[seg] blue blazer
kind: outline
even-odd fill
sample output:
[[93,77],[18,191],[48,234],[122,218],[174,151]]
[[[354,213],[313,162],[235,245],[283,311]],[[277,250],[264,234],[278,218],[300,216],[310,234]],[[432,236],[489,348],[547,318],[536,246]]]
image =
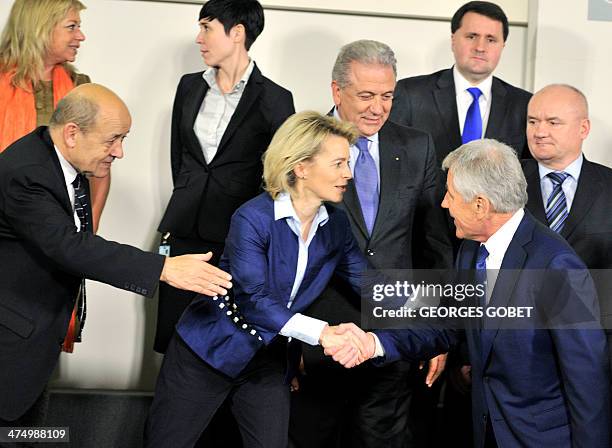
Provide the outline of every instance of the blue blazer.
[[346,281],[358,292],[361,273],[366,269],[366,262],[353,236],[348,219],[343,211],[327,205],[328,221],[318,229],[309,246],[307,268],[302,282],[291,307],[287,308],[296,273],[298,253],[298,238],[283,219],[274,221],[274,203],[269,194],[263,193],[241,206],[232,217],[230,228],[220,266],[233,275],[233,302],[199,295],[185,311],[177,327],[178,333],[194,352],[210,365],[230,377],[236,377],[260,349],[274,340],[282,328],[295,313],[302,313],[321,293],[334,273]]
[[[487,417],[490,419],[499,447],[527,446],[532,447],[609,447],[610,399],[607,344],[602,330],[584,323],[573,328],[553,329],[532,328],[516,329],[486,329],[488,321],[484,320],[485,330],[478,329],[479,321],[467,322],[465,331],[472,368],[472,387],[474,446],[483,447]],[[540,313],[553,315],[558,328],[564,322],[568,324],[579,315],[590,314],[598,317],[597,298],[592,281],[584,265],[564,239],[537,221],[526,211],[503,260],[490,301],[490,306],[534,306]],[[411,356],[411,352],[435,348],[435,344],[452,342],[452,337],[446,332],[423,331],[415,338],[414,333],[384,332],[379,335],[386,354],[385,361]],[[479,242],[465,240],[459,252],[457,263],[460,272],[474,269]]]

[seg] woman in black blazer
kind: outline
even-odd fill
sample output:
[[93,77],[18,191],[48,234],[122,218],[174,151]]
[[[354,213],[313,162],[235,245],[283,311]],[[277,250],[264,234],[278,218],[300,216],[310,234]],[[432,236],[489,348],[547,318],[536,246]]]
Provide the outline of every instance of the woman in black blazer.
[[[264,27],[263,9],[257,0],[210,0],[202,7],[199,17],[200,30],[196,40],[208,69],[202,72],[184,75],[179,83],[173,107],[171,140],[171,161],[174,190],[158,230],[162,235],[162,249],[172,255],[212,252],[212,263],[216,265],[222,253],[232,214],[238,207],[261,191],[262,156],[276,130],[294,111],[292,94],[263,76],[248,54],[248,50]],[[166,286],[160,289],[155,350],[164,354],[179,317],[193,298],[191,294]]]

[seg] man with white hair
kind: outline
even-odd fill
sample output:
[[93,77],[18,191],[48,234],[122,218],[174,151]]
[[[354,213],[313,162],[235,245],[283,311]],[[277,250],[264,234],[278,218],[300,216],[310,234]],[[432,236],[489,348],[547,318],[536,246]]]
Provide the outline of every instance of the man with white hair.
[[[550,446],[565,447],[609,447],[610,401],[608,356],[605,335],[596,322],[599,310],[592,280],[584,264],[565,240],[548,227],[540,223],[524,208],[527,201],[526,184],[519,161],[511,148],[494,140],[477,140],[464,145],[444,158],[443,167],[448,170],[447,191],[442,204],[454,219],[458,237],[465,239],[458,253],[457,267],[460,276],[473,269],[472,280],[486,274],[485,270],[499,270],[496,278],[489,277],[486,287],[488,300],[482,304],[484,310],[523,306],[532,308],[539,318],[538,325],[526,320],[520,321],[521,327],[504,327],[487,317],[465,321],[464,325],[471,366],[474,447]],[[369,333],[368,355],[383,356],[379,361],[386,362],[420,356],[430,346],[431,354],[447,348],[449,332],[397,330]]]

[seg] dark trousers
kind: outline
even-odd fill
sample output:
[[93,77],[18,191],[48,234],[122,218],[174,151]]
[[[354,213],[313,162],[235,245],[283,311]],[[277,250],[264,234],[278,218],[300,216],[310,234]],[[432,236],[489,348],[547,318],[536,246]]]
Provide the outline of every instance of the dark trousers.
[[412,436],[408,421],[411,393],[408,380],[410,365],[405,362],[397,362],[381,367],[365,365],[349,370],[325,369],[318,372],[311,372],[301,379],[300,390],[292,394],[290,426],[291,443],[297,448],[349,447],[354,448],[364,447],[407,448],[412,446]]
[[286,344],[274,343],[260,350],[237,378],[231,379],[210,366],[202,360],[175,334],[168,347],[158,379],[154,398],[146,424],[145,435],[145,447],[176,448],[193,447],[222,403],[227,400],[238,425],[245,448],[286,448],[288,441],[289,399],[289,386],[284,382],[286,369]]
[[[154,350],[162,354],[166,352],[169,343],[175,331],[175,327],[184,311],[195,297],[195,293],[178,289],[160,281],[156,332],[154,344]],[[207,447],[241,448],[241,442],[236,422],[227,403],[223,403],[219,410],[202,435],[196,447]],[[209,262],[217,267],[223,251],[224,245],[210,242],[195,238],[176,238],[171,236],[169,240],[171,256],[175,256],[193,253],[206,253],[212,250],[213,256]]]
[[[15,420],[11,421],[0,419],[0,427],[17,427],[21,428],[34,427],[45,427],[49,403],[49,394],[47,389],[45,388],[32,406],[27,410],[25,414]],[[41,444],[34,442],[30,443],[22,442],[17,443],[0,443],[0,447],[5,448],[27,448],[39,446]]]

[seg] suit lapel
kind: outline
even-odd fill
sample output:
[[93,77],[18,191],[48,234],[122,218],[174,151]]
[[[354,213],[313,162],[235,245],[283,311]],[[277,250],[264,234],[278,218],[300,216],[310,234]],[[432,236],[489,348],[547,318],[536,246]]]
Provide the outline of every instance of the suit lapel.
[[434,97],[441,120],[448,132],[444,133],[448,136],[448,148],[451,150],[461,146],[461,139],[458,115],[457,111],[456,96],[452,69],[449,69],[441,75],[437,83],[438,89],[434,91]]
[[263,77],[256,65],[255,65],[235,111],[231,118],[229,123],[221,139],[215,158],[221,153],[229,140],[239,127],[244,121],[248,115],[251,108],[262,91]]
[[583,221],[597,198],[602,192],[604,188],[603,184],[599,178],[596,171],[592,168],[592,164],[584,158],[576,193],[567,219],[561,232],[560,233],[567,241],[578,224]]
[[[507,307],[512,297],[515,287],[525,263],[527,257],[527,253],[524,247],[527,243],[531,241],[535,224],[530,216],[527,210],[522,220],[517,229],[511,242],[504,256],[490,300],[489,306],[500,308]],[[484,315],[484,329],[481,334],[482,344],[482,357],[483,365],[485,365],[490,355],[494,340],[499,330],[501,320],[488,318]],[[486,329],[489,326],[490,330]]]
[[396,150],[396,146],[394,136],[390,134],[390,128],[383,126],[379,133],[379,149],[380,171],[380,193],[379,206],[371,240],[376,239],[377,235],[382,235],[387,216],[392,209],[397,206],[397,198],[395,193],[399,180],[399,175],[400,153]]
[[547,223],[542,195],[538,165],[533,159],[528,161],[524,161],[524,171],[527,182],[527,189],[528,197],[527,208],[534,216],[538,220],[546,225]]
[[204,157],[202,148],[194,130],[194,124],[209,87],[202,77],[192,87],[187,96],[183,105],[183,115],[187,118],[183,121],[190,126],[185,131],[188,138],[188,147],[194,157],[204,166],[206,166],[206,162]]
[[344,195],[343,200],[345,211],[352,217],[353,221],[357,226],[362,235],[364,240],[368,241],[370,237],[367,231],[356,189],[352,179],[347,185],[347,189]]
[[504,86],[500,83],[498,79],[494,78],[493,77],[491,91],[491,104],[489,116],[485,133],[485,138],[493,138],[500,135],[500,131],[502,127],[506,113],[507,106],[508,104],[506,96],[507,92]]

